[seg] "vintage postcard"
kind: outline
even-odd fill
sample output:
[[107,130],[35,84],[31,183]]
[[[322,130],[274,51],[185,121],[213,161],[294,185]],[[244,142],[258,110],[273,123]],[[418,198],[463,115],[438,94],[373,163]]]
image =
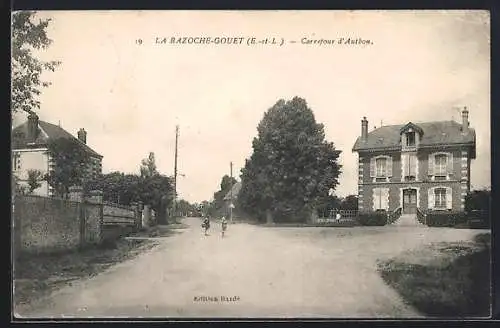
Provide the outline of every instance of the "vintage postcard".
[[277,318],[489,318],[491,310],[490,241],[490,17],[488,11],[21,11],[12,13],[12,174],[13,318],[40,318],[164,318]]

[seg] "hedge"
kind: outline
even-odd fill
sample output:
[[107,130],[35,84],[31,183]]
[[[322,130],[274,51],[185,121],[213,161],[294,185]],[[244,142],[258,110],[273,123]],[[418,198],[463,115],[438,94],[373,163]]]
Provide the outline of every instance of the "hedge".
[[386,211],[376,211],[378,212],[359,213],[358,218],[358,222],[360,225],[367,226],[383,226],[387,224],[387,215]]
[[460,224],[465,224],[467,221],[467,217],[466,213],[462,212],[438,211],[428,211],[426,217],[425,221],[427,226],[434,227],[453,227]]

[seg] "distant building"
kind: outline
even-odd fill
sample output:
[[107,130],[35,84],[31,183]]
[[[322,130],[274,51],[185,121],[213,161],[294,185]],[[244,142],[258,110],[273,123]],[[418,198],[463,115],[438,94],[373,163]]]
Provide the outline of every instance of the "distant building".
[[[38,170],[44,174],[48,173],[54,167],[54,163],[48,153],[48,145],[49,141],[61,138],[75,139],[88,153],[91,157],[91,162],[87,169],[88,178],[96,177],[102,173],[102,158],[104,157],[92,149],[86,144],[87,133],[84,129],[80,129],[75,137],[61,127],[47,122],[41,121],[35,113],[31,113],[28,117],[27,121],[13,129],[12,134],[12,172],[19,180],[21,184],[26,184],[29,170]],[[46,181],[41,181],[42,186],[32,193],[43,196],[51,196],[53,191]]]
[[[223,215],[229,216],[231,204],[235,205],[242,185],[241,182],[236,182],[223,198],[224,204],[223,212],[226,213]],[[237,217],[238,215],[238,211],[234,205],[233,210],[233,217]]]
[[462,122],[442,121],[383,126],[369,132],[366,117],[361,122],[361,136],[356,139],[353,151],[358,153],[359,173],[358,188],[359,210],[363,212],[381,210],[393,211],[401,207],[403,214],[414,214],[418,208],[424,212],[428,210],[463,211],[465,195],[470,191],[470,174],[471,160],[476,158],[476,145],[475,130],[469,127],[468,112],[465,108],[462,113]]

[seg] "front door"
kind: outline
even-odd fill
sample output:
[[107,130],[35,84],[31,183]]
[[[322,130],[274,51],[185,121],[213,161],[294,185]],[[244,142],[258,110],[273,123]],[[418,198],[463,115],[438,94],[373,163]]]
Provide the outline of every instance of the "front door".
[[406,189],[404,190],[403,191],[403,213],[406,214],[414,214],[416,213],[417,205],[417,190],[415,189]]

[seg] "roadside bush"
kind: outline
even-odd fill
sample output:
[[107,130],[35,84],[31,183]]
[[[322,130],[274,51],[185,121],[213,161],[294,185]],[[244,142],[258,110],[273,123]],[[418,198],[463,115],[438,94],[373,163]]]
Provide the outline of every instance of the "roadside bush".
[[378,211],[376,212],[360,213],[358,216],[358,223],[363,226],[383,226],[387,224],[387,215],[386,211]]
[[466,213],[462,212],[435,211],[428,211],[426,218],[426,224],[431,227],[454,227],[454,226],[467,223],[467,217]]
[[476,229],[489,229],[490,227],[490,212],[486,210],[471,210],[471,211],[467,213],[467,225],[469,228]]
[[466,196],[465,201],[465,211],[467,212],[469,221],[467,225],[471,228],[486,229],[490,228],[490,217],[491,195],[491,191],[486,189],[482,190],[477,190],[473,191]]

